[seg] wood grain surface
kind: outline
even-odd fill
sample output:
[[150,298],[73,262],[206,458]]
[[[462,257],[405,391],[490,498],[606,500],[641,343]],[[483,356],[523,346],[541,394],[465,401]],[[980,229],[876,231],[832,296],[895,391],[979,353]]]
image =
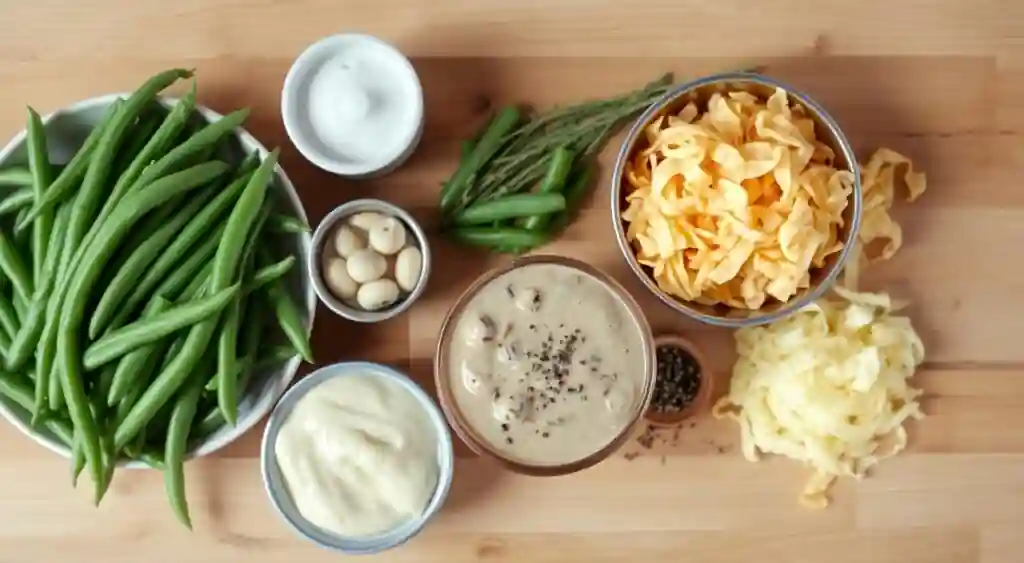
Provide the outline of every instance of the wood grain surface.
[[[197,67],[201,102],[221,111],[251,105],[250,130],[269,145],[278,145],[314,223],[340,202],[364,195],[398,202],[431,227],[439,182],[455,167],[458,141],[474,131],[493,105],[514,101],[544,105],[619,92],[669,70],[682,78],[758,64],[817,98],[836,116],[861,154],[882,145],[910,154],[930,176],[930,191],[916,205],[895,211],[905,230],[905,247],[892,262],[871,270],[866,282],[912,300],[911,314],[928,347],[928,362],[918,377],[929,418],[911,427],[911,449],[862,482],[842,481],[828,510],[812,513],[795,504],[806,470],[785,459],[749,464],[738,453],[736,427],[704,416],[646,449],[634,445],[594,469],[560,479],[516,477],[460,450],[452,496],[441,514],[416,540],[375,560],[455,563],[467,561],[689,561],[1015,563],[1024,560],[1024,267],[1021,262],[1024,227],[1024,4],[1010,0],[746,0],[617,2],[606,0],[0,0],[0,139],[22,128],[25,103],[45,112],[82,98],[131,88],[155,70],[171,66]],[[121,472],[100,509],[69,485],[68,464],[0,423],[0,563],[187,561],[191,563],[329,561],[340,557],[300,540],[277,518],[264,494],[257,462],[260,427],[220,454],[188,465],[187,478],[196,532],[181,529],[166,506],[161,477],[151,471]],[[279,91],[290,62],[306,45],[322,36],[347,29],[373,33],[393,42],[411,56],[426,89],[427,125],[421,146],[407,165],[379,181],[349,182],[316,170],[287,142],[279,113]],[[427,296],[402,318],[369,328],[347,324],[321,307],[313,332],[318,362],[368,358],[405,368],[432,390],[431,360],[440,319],[462,287],[497,261],[434,240],[434,273]],[[656,329],[681,332],[706,348],[723,387],[733,356],[728,332],[688,323],[646,294],[619,256],[610,226],[605,182],[571,230],[547,251],[585,258],[616,276],[640,299]]]

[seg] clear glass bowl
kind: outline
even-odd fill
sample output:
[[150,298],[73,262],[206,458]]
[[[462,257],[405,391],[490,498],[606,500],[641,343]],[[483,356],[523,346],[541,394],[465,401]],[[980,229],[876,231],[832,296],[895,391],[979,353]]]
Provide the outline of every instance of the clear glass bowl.
[[[475,453],[495,459],[508,469],[518,473],[537,476],[553,476],[569,474],[592,466],[607,458],[628,440],[636,426],[642,422],[653,395],[656,369],[654,338],[650,326],[638,304],[620,284],[607,274],[579,260],[553,255],[532,255],[515,260],[509,264],[488,271],[473,282],[460,296],[448,313],[440,331],[435,357],[435,379],[439,402],[448,421],[455,433]],[[581,459],[558,465],[529,464],[509,457],[491,446],[469,423],[459,408],[453,396],[453,382],[449,376],[449,346],[458,320],[469,303],[479,291],[497,278],[516,269],[536,264],[555,264],[575,270],[599,281],[624,305],[632,321],[640,332],[642,346],[646,350],[642,385],[628,423],[616,436],[612,436],[604,447]]]

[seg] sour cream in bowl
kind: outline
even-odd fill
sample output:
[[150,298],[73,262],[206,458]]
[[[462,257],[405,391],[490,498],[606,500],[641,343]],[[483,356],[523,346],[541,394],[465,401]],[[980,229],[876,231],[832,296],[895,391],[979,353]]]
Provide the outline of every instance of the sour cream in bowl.
[[435,359],[435,378],[442,407],[455,432],[477,453],[494,457],[513,471],[534,475],[563,475],[594,465],[609,456],[627,439],[650,403],[654,386],[654,349],[652,332],[637,304],[611,277],[580,261],[554,256],[531,256],[485,274],[463,294],[444,322]]
[[262,475],[271,500],[284,519],[304,537],[324,547],[350,554],[376,553],[397,546],[416,535],[444,504],[452,479],[453,455],[452,442],[442,415],[426,393],[404,375],[384,365],[365,362],[348,362],[325,367],[304,378],[283,397],[271,416],[264,435],[261,452]]

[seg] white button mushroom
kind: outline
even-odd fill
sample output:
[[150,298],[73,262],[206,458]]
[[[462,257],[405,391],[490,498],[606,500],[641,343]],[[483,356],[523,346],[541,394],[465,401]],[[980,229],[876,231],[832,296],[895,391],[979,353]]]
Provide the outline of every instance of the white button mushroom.
[[488,387],[489,377],[486,373],[477,366],[470,366],[469,361],[464,361],[461,370],[463,383],[467,391],[474,395],[478,395]]
[[401,289],[407,292],[411,292],[416,286],[420,278],[422,266],[422,255],[419,249],[415,247],[407,247],[400,251],[395,261],[395,279]]
[[391,255],[397,253],[405,246],[407,238],[405,227],[401,221],[394,217],[386,217],[373,224],[369,231],[369,243],[371,248],[384,255]]
[[385,308],[396,302],[399,296],[399,290],[397,284],[393,281],[389,279],[379,279],[365,284],[360,287],[357,293],[357,302],[359,306],[366,310],[377,310]]
[[385,273],[387,266],[386,260],[382,256],[370,249],[364,249],[355,252],[347,261],[347,270],[352,279],[358,283],[362,284],[380,279]]
[[338,254],[345,258],[350,258],[356,251],[366,248],[366,242],[364,237],[358,233],[352,228],[346,225],[342,225],[337,230],[334,237],[334,247]]
[[339,299],[350,299],[356,296],[358,285],[348,273],[345,260],[341,258],[334,257],[328,259],[325,264],[323,269],[324,281],[332,293]]
[[352,215],[348,220],[350,225],[358,229],[368,232],[376,223],[385,218],[385,216],[379,213],[373,212],[363,212]]

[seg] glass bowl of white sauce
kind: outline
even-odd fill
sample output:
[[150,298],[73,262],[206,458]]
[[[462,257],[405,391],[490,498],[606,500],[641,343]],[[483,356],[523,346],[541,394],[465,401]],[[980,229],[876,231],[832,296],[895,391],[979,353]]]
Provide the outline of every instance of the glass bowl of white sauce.
[[282,93],[281,112],[288,136],[305,158],[320,168],[342,176],[357,178],[378,176],[397,168],[413,153],[421,137],[424,120],[424,104],[422,86],[411,62],[394,46],[373,36],[358,34],[338,34],[321,39],[306,49],[294,62],[286,77]]
[[476,453],[492,457],[514,472],[538,476],[564,475],[595,465],[615,452],[640,424],[652,398],[655,380],[655,351],[652,331],[636,301],[611,277],[583,261],[560,256],[531,255],[485,273],[464,292],[443,322],[435,356],[435,378],[440,404],[455,433]]
[[443,415],[428,395],[410,378],[389,366],[368,362],[345,362],[323,367],[298,382],[283,397],[270,416],[261,444],[261,469],[265,486],[274,507],[287,523],[303,537],[323,547],[348,554],[372,554],[398,546],[415,536],[441,510],[452,483],[454,458],[452,440]]

